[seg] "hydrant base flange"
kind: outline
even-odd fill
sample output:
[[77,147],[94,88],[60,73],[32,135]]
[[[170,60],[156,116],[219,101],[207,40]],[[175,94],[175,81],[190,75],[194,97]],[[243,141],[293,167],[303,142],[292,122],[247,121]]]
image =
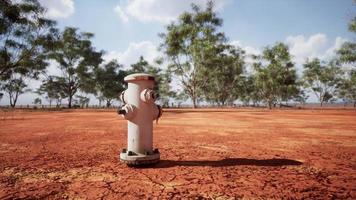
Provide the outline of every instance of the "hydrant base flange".
[[141,154],[129,155],[128,152],[121,152],[120,155],[120,160],[128,165],[135,166],[142,165],[146,165],[158,163],[160,159],[160,153],[156,153],[148,155]]

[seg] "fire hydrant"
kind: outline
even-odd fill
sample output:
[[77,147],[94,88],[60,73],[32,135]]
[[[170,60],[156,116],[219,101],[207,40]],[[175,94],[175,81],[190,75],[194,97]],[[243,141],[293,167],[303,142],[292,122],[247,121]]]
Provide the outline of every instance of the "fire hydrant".
[[122,115],[128,122],[128,126],[127,149],[123,149],[120,154],[120,160],[128,165],[140,165],[153,164],[159,162],[160,156],[158,149],[153,149],[153,121],[159,119],[162,114],[162,108],[154,103],[157,97],[154,91],[155,77],[148,74],[138,73],[125,76],[124,81],[128,83],[127,90],[121,93],[120,98],[125,105],[118,109],[118,114]]

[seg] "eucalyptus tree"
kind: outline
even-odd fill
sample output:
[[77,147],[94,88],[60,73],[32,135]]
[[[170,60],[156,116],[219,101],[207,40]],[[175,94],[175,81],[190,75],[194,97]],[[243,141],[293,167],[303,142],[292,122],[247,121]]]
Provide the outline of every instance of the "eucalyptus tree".
[[56,107],[59,107],[61,105],[62,101],[62,99],[67,98],[65,91],[65,79],[61,77],[51,76],[50,75],[47,79],[43,80],[41,86],[37,89],[36,93],[38,93],[40,95],[44,95],[45,99],[49,102],[50,107],[52,106],[52,102],[55,101],[56,105]]
[[[356,62],[356,42],[354,41],[346,41],[337,52],[339,62],[342,64],[346,65],[351,66],[350,71],[346,71],[345,75],[341,81],[339,85],[339,97],[345,101],[346,102],[353,102],[355,108],[356,104],[356,70],[355,66]],[[349,24],[349,31],[356,33],[356,17],[354,17]]]
[[159,74],[158,93],[158,98],[161,102],[163,106],[168,107],[169,107],[170,99],[173,98],[173,100],[176,96],[176,94],[172,89],[170,85],[172,83],[172,79],[171,72],[168,70],[164,70]]
[[262,99],[259,89],[256,84],[256,77],[254,74],[250,74],[250,75],[241,76],[241,77],[236,87],[234,92],[235,92],[239,95],[239,99],[242,101],[245,106],[249,106],[251,102],[253,106],[257,106],[258,104]]
[[215,46],[216,44],[225,42],[226,39],[223,33],[217,31],[217,28],[222,25],[222,19],[218,18],[216,13],[213,10],[213,5],[212,1],[209,1],[204,11],[199,6],[192,4],[193,12],[185,12],[178,17],[177,21],[172,23],[166,27],[166,33],[161,33],[160,36],[163,40],[163,41],[160,47],[168,59],[169,63],[169,68],[179,79],[185,93],[189,96],[193,103],[194,109],[197,105],[197,101],[202,89],[208,81],[207,82],[207,77],[201,78],[200,73],[205,67],[206,51]]
[[306,87],[310,89],[315,95],[320,103],[321,108],[323,104],[333,100],[336,94],[338,85],[339,85],[341,80],[342,72],[339,66],[338,66],[332,61],[327,64],[325,64],[317,58],[311,60],[307,60],[304,66],[303,79]]
[[120,93],[125,89],[124,84],[124,77],[126,76],[126,72],[122,69],[122,65],[118,64],[116,60],[114,60],[96,69],[95,74],[96,85],[97,95],[99,99],[99,101],[106,101],[106,107],[110,107],[111,106],[114,99],[118,99]]
[[73,96],[80,90],[83,92],[91,93],[95,93],[95,82],[94,78],[95,71],[99,65],[102,61],[102,52],[96,51],[92,45],[90,39],[94,36],[92,33],[84,32],[78,33],[77,28],[70,27],[66,27],[62,33],[59,36],[56,42],[54,50],[50,54],[50,58],[56,61],[59,65],[60,70],[63,72],[61,77],[65,80],[62,82],[65,94],[68,98],[68,107],[71,108],[72,104]]
[[342,79],[341,80],[338,86],[338,96],[345,102],[352,102],[354,107],[356,107],[356,70],[352,70],[347,76]]
[[37,0],[24,0],[20,1],[2,0],[0,3],[0,79],[4,80],[11,79],[14,74],[36,78],[47,67],[47,63],[45,62],[47,50],[52,48],[54,37],[57,32],[58,31],[54,28],[55,22],[44,18],[45,9],[41,6]]
[[256,72],[255,76],[255,80],[256,88],[260,94],[262,98],[267,104],[270,109],[278,103],[287,102],[295,97],[299,92],[297,86],[297,78],[296,71],[294,65],[291,61],[291,56],[288,48],[284,43],[278,43],[273,46],[265,48],[262,55],[257,58],[257,62],[253,64]]
[[175,93],[171,90],[170,84],[172,81],[171,71],[167,70],[163,70],[159,67],[157,66],[162,65],[163,60],[159,59],[155,60],[154,65],[150,64],[145,60],[143,56],[140,56],[139,60],[135,63],[131,65],[131,67],[127,72],[128,74],[133,73],[147,73],[155,76],[156,83],[154,87],[154,89],[158,96],[158,100],[161,101],[164,106],[168,106],[170,98],[174,98],[175,97]]
[[221,44],[209,49],[206,55],[206,59],[202,63],[207,67],[202,69],[198,77],[202,80],[206,80],[207,83],[202,87],[205,98],[208,101],[216,103],[219,105],[224,106],[228,103],[231,103],[237,99],[241,95],[241,91],[238,91],[239,87],[236,87],[241,80],[242,79],[241,75],[244,70],[244,52],[240,49],[229,45]]
[[41,98],[37,97],[36,97],[33,102],[34,105],[40,106],[42,103],[42,102]]
[[[353,64],[353,66],[355,66],[356,58],[356,42],[354,41],[346,41],[348,42],[344,42],[342,46],[338,49],[337,53],[339,57],[339,59],[342,63]],[[356,17],[354,17],[349,24],[349,31],[356,33]]]
[[12,76],[11,78],[5,81],[1,88],[8,96],[9,97],[10,105],[13,109],[15,107],[17,102],[18,98],[20,95],[30,91],[31,90],[27,88],[27,85],[22,77],[19,78],[15,77]]
[[78,104],[79,102],[81,108],[87,107],[89,106],[90,98],[82,95],[76,95],[76,97],[78,101]]
[[306,91],[302,88],[299,90],[299,94],[295,96],[293,100],[296,102],[297,102],[304,106],[306,103],[309,97],[309,96]]

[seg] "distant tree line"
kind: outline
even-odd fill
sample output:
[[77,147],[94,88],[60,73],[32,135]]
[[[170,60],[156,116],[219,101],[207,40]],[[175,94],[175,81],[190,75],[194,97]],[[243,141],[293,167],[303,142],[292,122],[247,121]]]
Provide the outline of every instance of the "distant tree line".
[[[49,105],[59,107],[66,101],[69,108],[78,105],[82,107],[88,107],[90,100],[88,95],[92,94],[99,100],[99,104],[108,107],[112,106],[114,100],[119,100],[119,93],[125,89],[124,76],[133,73],[149,73],[156,76],[157,82],[156,91],[162,104],[168,107],[172,101],[181,102],[190,99],[195,109],[202,100],[211,105],[223,106],[232,105],[238,100],[244,105],[265,105],[271,108],[278,106],[287,106],[291,102],[305,103],[311,94],[315,94],[321,105],[339,99],[346,103],[353,103],[356,107],[356,43],[351,41],[345,42],[337,52],[337,56],[328,62],[315,58],[305,61],[303,75],[298,77],[295,64],[286,44],[279,42],[271,46],[265,47],[261,55],[252,55],[253,62],[250,66],[252,70],[247,71],[246,55],[244,50],[230,44],[224,33],[219,30],[223,22],[213,10],[213,2],[208,2],[205,9],[193,4],[191,12],[183,12],[176,21],[168,25],[164,33],[160,33],[161,42],[160,49],[164,56],[156,59],[155,63],[149,63],[141,56],[138,61],[125,70],[123,66],[115,60],[107,61],[103,60],[104,51],[95,49],[92,44],[91,39],[95,36],[91,33],[83,32],[73,27],[67,27],[60,31],[56,26],[56,22],[45,18],[45,10],[37,0],[26,0],[20,1],[2,0],[0,4],[0,99],[7,94],[11,108],[15,107],[19,96],[26,92],[34,92],[45,98]],[[42,82],[39,88],[28,88],[28,82],[31,78]],[[54,63],[61,73],[54,75],[49,72],[50,63]],[[181,91],[177,92],[173,91],[171,87],[173,79],[181,85]],[[356,33],[356,17],[350,21],[349,28],[351,32]],[[42,105],[42,99],[37,97],[32,103],[36,105]],[[350,66],[347,71],[343,66]]]

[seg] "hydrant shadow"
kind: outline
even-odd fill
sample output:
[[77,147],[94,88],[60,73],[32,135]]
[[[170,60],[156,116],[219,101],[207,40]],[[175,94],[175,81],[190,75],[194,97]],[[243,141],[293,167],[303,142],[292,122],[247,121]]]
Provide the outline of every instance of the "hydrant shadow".
[[226,158],[226,159],[210,161],[211,160],[191,160],[187,161],[181,160],[162,160],[157,164],[153,167],[156,168],[168,168],[178,166],[204,166],[217,167],[238,166],[268,166],[272,167],[281,166],[295,166],[302,165],[303,163],[299,161],[288,159],[272,158],[274,159],[263,159],[259,160],[259,159],[237,158]]

